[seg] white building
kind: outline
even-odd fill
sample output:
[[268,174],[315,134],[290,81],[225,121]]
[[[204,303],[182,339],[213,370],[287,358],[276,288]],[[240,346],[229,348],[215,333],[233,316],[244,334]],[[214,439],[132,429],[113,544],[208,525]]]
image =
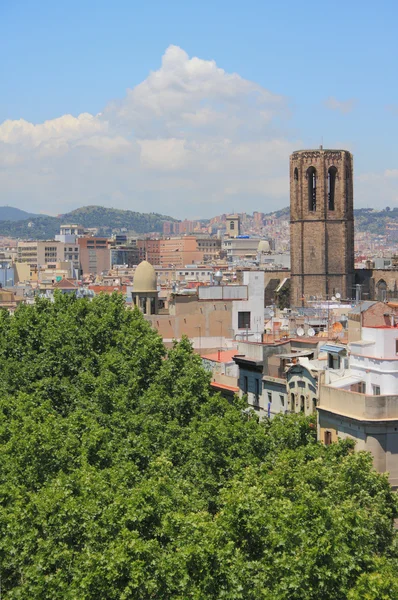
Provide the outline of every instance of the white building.
[[327,445],[339,438],[350,438],[356,440],[356,450],[368,450],[373,454],[375,468],[380,472],[389,472],[391,485],[398,488],[398,329],[392,315],[390,325],[362,327],[362,339],[349,343],[349,368],[339,378],[326,371],[324,385],[321,386],[318,410],[318,438]]

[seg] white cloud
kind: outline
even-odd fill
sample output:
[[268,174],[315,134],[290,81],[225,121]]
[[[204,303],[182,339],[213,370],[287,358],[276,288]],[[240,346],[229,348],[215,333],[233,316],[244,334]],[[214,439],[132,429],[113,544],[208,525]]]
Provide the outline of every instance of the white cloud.
[[280,128],[285,129],[289,118],[286,99],[234,73],[227,73],[213,61],[191,58],[180,47],[170,46],[163,55],[160,69],[150,73],[143,82],[129,90],[122,100],[109,102],[100,114],[65,115],[37,125],[22,120],[0,123],[0,187],[7,203],[31,210],[53,212],[56,203],[58,213],[78,206],[96,203],[146,211],[156,211],[183,217],[191,214],[207,216],[228,210],[233,195],[235,210],[270,210],[288,203],[288,155],[300,142],[293,143]]
[[385,177],[390,178],[398,178],[398,169],[392,169],[390,170],[386,170],[384,173]]
[[363,207],[367,207],[379,209],[383,208],[387,206],[394,207],[398,207],[398,168],[377,172],[369,172],[363,173],[356,177],[355,194],[355,204],[357,208]]
[[356,99],[349,99],[345,101],[338,100],[334,97],[330,97],[323,103],[328,109],[340,112],[344,114],[351,112],[354,108],[357,103]]

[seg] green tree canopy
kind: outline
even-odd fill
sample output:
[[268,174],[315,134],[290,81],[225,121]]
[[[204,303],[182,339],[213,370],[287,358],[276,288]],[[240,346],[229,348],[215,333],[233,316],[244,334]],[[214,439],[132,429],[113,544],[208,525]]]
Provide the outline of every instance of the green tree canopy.
[[126,310],[122,296],[116,294],[91,300],[58,295],[54,303],[39,299],[34,306],[20,306],[13,317],[0,311],[0,569],[3,597],[13,599],[185,599],[270,600],[368,598],[372,600],[397,598],[396,557],[393,523],[398,507],[386,477],[376,474],[366,453],[353,453],[352,443],[346,441],[327,447],[317,444],[310,420],[302,415],[287,415],[259,423],[254,413],[247,415],[242,400],[228,401],[210,391],[209,378],[186,338],[166,351],[161,340],[138,311]]

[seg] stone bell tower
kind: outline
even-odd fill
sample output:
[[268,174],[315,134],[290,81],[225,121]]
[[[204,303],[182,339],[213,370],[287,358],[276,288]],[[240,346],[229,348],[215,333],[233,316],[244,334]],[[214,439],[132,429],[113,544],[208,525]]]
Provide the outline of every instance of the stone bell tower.
[[353,209],[353,155],[345,150],[328,150],[321,147],[317,150],[302,150],[294,152],[290,157],[290,202],[291,256],[291,306],[306,306],[309,300],[321,299],[326,300],[339,293],[343,299],[352,298],[354,293],[354,232]]

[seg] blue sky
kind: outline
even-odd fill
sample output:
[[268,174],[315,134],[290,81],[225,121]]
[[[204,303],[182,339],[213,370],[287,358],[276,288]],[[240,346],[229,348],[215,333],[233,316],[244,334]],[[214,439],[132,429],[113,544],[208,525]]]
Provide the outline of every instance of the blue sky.
[[[0,112],[0,202],[54,214],[91,203],[141,210],[153,210],[176,216],[208,216],[233,209],[270,211],[288,204],[287,170],[289,153],[296,147],[347,147],[355,154],[356,206],[398,206],[398,85],[396,76],[398,48],[396,33],[398,10],[396,1],[328,3],[289,1],[277,3],[254,1],[157,2],[70,0],[66,2],[3,0],[0,5],[0,51],[2,58]],[[91,116],[77,122],[81,113]],[[178,50],[167,53],[169,46]]]

